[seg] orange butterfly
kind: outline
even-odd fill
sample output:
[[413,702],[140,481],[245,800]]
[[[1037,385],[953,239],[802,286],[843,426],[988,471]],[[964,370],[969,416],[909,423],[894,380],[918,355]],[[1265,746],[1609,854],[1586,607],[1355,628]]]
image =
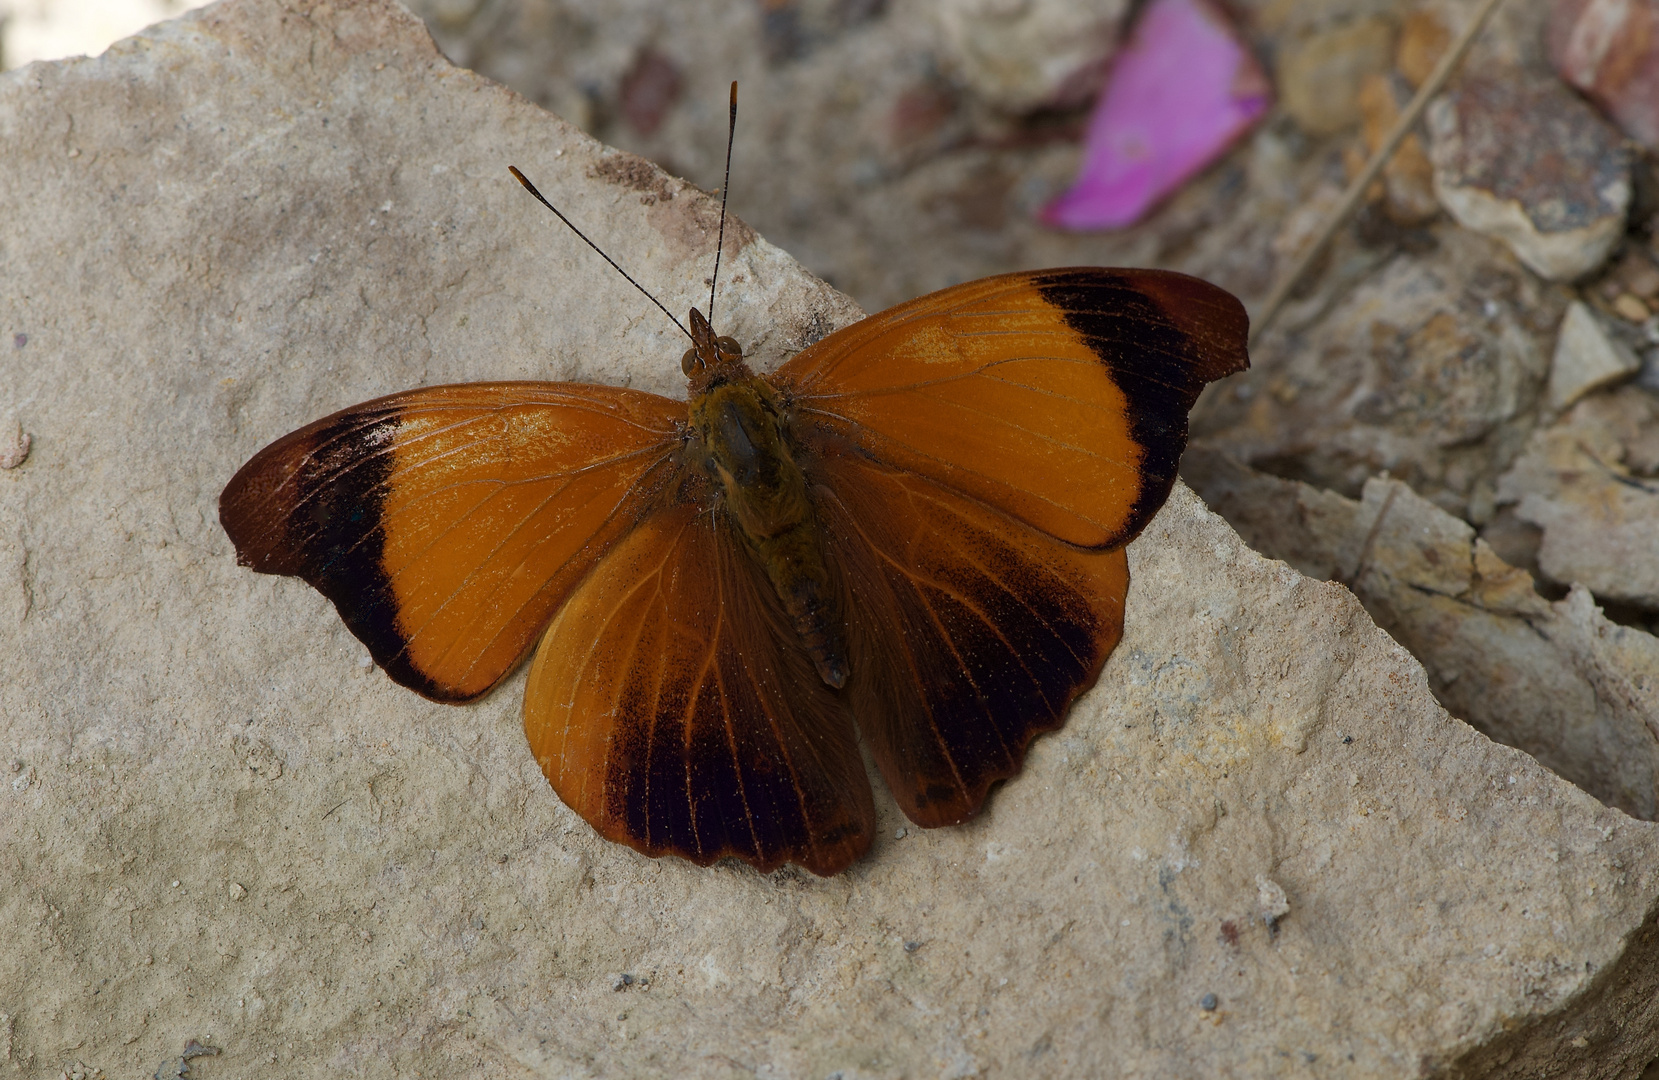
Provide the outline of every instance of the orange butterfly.
[[823,876],[841,871],[869,848],[876,815],[857,740],[861,735],[906,816],[923,827],[960,823],[976,814],[993,782],[1017,774],[1032,736],[1060,726],[1072,701],[1092,685],[1121,635],[1129,569],[1124,549],[1168,497],[1185,444],[1188,412],[1204,385],[1246,367],[1247,315],[1233,296],[1198,279],[1164,271],[1073,268],[1002,275],[955,286],[879,313],[815,343],[766,376],[750,371],[737,344],[692,309],[687,402],[614,386],[550,382],[471,383],[409,390],[334,413],[265,447],[234,476],[220,498],[220,517],[242,563],[260,572],[297,575],[322,592],[391,678],[433,700],[462,703],[487,694],[536,644],[523,711],[529,746],[557,794],[604,836],[650,855],[676,854],[703,865],[733,855],[767,871],[789,860]]

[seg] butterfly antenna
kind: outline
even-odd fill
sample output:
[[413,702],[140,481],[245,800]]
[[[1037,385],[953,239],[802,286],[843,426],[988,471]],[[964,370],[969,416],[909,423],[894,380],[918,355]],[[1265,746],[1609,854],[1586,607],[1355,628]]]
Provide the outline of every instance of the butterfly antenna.
[[724,180],[722,186],[722,198],[720,222],[714,271],[710,281],[709,319],[712,325],[713,319],[715,293],[723,244],[723,238],[731,164],[732,149],[737,111],[737,81],[731,82],[730,95],[728,145],[726,159]]
[[626,272],[604,251],[571,222],[568,218],[546,199],[532,183],[515,166],[509,166],[509,171],[532,195],[552,212],[581,239],[600,255],[623,277],[664,313],[689,338],[693,337],[683,324],[655,297]]

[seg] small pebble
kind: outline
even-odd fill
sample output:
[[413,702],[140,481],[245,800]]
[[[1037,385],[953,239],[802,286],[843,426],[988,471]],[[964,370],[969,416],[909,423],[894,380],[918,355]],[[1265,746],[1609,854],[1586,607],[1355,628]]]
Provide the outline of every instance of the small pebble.
[[7,445],[0,444],[0,469],[13,469],[20,465],[27,459],[32,443],[32,436],[22,430],[21,424],[14,422]]
[[1639,250],[1635,248],[1620,263],[1618,274],[1626,289],[1640,298],[1649,299],[1659,295],[1659,268],[1654,265],[1653,261]]
[[904,950],[908,953],[912,953],[916,951],[921,947],[921,943],[917,941],[908,941],[904,943]]
[[1218,1006],[1217,996],[1213,993],[1206,993],[1201,999],[1199,1003],[1200,1007],[1203,1011],[1210,1012],[1214,1011]]
[[907,828],[901,827],[895,830],[895,839],[904,839],[907,835]]
[[1633,294],[1627,292],[1619,295],[1613,302],[1614,311],[1623,318],[1634,323],[1644,322],[1652,313],[1643,301]]

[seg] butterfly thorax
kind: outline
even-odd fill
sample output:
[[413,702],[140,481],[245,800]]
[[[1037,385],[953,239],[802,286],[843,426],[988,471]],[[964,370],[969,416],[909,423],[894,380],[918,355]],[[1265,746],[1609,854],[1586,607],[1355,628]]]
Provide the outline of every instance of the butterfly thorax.
[[[701,346],[686,354],[690,388],[689,414],[692,439],[686,452],[717,483],[721,510],[769,580],[825,684],[838,688],[846,682],[847,666],[841,616],[824,557],[820,527],[809,496],[806,478],[792,453],[785,410],[775,389],[747,369],[736,342],[729,338],[715,339],[708,333],[709,356]],[[693,330],[707,329],[708,323],[693,309]]]

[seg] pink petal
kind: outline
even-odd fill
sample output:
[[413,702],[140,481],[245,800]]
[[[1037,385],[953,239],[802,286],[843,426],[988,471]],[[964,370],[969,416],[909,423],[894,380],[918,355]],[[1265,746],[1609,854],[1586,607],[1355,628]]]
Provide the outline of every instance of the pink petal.
[[1207,0],[1152,0],[1117,59],[1087,132],[1083,165],[1074,186],[1042,210],[1042,220],[1072,230],[1121,228],[1133,224],[1152,206],[1214,160],[1270,108],[1271,88],[1255,59],[1238,43],[1223,15]]

